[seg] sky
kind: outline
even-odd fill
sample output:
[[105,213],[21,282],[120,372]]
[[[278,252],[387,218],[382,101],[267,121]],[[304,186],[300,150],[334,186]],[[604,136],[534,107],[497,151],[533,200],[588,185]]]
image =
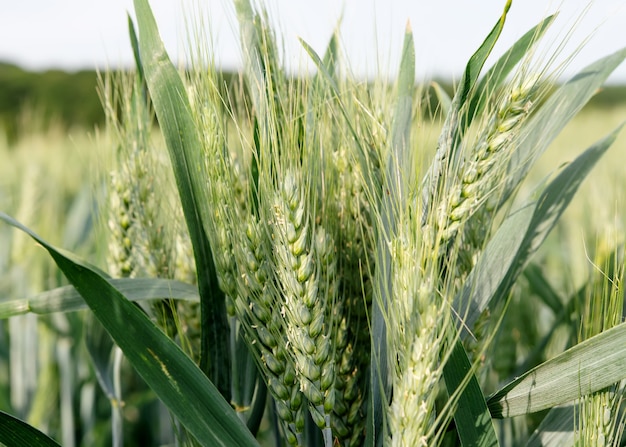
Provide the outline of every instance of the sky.
[[[298,41],[299,36],[309,43],[318,53],[322,53],[335,28],[340,25],[341,43],[352,71],[359,76],[393,75],[398,64],[406,23],[410,23],[415,37],[417,77],[424,79],[439,77],[458,79],[469,57],[475,51],[501,14],[506,0],[262,0],[282,38],[285,49],[285,63],[293,70],[311,66]],[[0,60],[15,63],[29,69],[63,68],[68,70],[130,66],[133,62],[128,36],[127,15],[133,11],[132,0],[0,0]],[[626,46],[626,3],[622,0],[595,0],[587,10],[588,1],[574,0],[514,0],[502,35],[494,53],[495,57],[505,51],[516,39],[546,16],[558,10],[560,14],[545,41],[554,46],[569,35],[569,42],[561,53],[561,60],[591,35],[590,40],[564,72],[564,77],[568,77],[595,60]],[[209,26],[217,62],[225,68],[237,68],[241,62],[233,2],[226,0],[150,0],[167,51],[176,62],[184,62],[189,17],[202,17]],[[626,83],[626,63],[608,79],[614,83]],[[193,14],[201,3],[204,14]]]

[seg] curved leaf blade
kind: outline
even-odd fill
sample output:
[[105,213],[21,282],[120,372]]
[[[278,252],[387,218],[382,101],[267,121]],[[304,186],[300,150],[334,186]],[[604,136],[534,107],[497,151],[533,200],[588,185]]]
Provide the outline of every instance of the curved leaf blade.
[[574,405],[565,405],[552,408],[545,417],[527,442],[526,447],[568,447],[574,445],[575,415],[576,409]]
[[[463,446],[492,447],[499,445],[491,417],[482,390],[474,373],[470,371],[472,367],[461,341],[457,341],[444,368],[444,378],[449,395],[453,395],[460,387],[464,387],[456,402],[456,408],[454,419],[459,437]],[[469,375],[469,381],[465,383]]]
[[257,446],[257,443],[230,405],[198,367],[176,344],[154,325],[136,305],[128,300],[103,276],[79,260],[68,258],[33,232],[6,214],[0,212],[0,219],[28,234],[46,249],[61,270],[82,296],[92,311],[139,374],[176,417],[203,446]]
[[[82,310],[88,307],[81,295],[72,285],[68,285],[43,292],[27,299],[12,300],[0,303],[0,319],[5,319],[14,316],[29,313],[33,313],[41,315],[59,312],[70,312]],[[121,278],[117,279],[109,279],[110,283],[124,295],[129,301],[140,301],[158,299],[168,299],[194,301],[199,301],[198,289],[192,285],[173,280],[150,278]]]
[[488,399],[488,405],[493,417],[498,418],[511,417],[531,413],[563,404],[602,389],[626,378],[626,323],[622,323],[575,346],[554,358],[534,368],[501,389]]
[[216,385],[226,399],[230,400],[231,386],[230,355],[228,350],[229,330],[225,306],[225,297],[218,285],[217,275],[205,226],[210,220],[210,211],[206,207],[207,182],[202,148],[196,129],[185,87],[176,69],[170,60],[159,35],[155,20],[147,0],[134,0],[139,30],[139,49],[147,84],[161,129],[164,135],[174,170],[177,185],[193,247],[198,276],[198,281],[201,300],[201,325],[202,331],[200,367]]
[[503,29],[507,14],[511,6],[512,0],[507,0],[504,10],[500,18],[487,37],[478,49],[472,56],[468,62],[462,79],[460,88],[456,96],[458,95],[458,104],[459,108],[463,105],[474,86],[483,67],[487,59],[494,47]]
[[43,447],[60,447],[60,445],[47,435],[21,420],[0,410],[0,444],[8,446],[14,446],[23,445]]

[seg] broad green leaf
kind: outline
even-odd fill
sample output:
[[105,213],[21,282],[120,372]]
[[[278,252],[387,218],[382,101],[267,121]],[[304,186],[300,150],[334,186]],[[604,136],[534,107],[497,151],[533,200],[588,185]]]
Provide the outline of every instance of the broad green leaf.
[[515,190],[539,157],[567,124],[582,108],[596,92],[608,77],[623,61],[626,57],[626,47],[589,65],[554,92],[532,117],[525,124],[517,144],[517,150],[513,153],[510,163],[509,174],[502,199],[503,203]]
[[457,142],[463,130],[459,124],[461,120],[461,112],[471,92],[474,88],[479,75],[486,61],[502,31],[506,17],[511,5],[511,0],[507,0],[504,10],[500,18],[489,34],[467,63],[466,67],[457,90],[455,94],[438,141],[436,153],[423,182],[422,191],[422,201],[423,207],[422,222],[425,223],[433,199],[439,187],[440,178],[448,169],[449,164],[454,159]]
[[556,357],[534,368],[504,387],[489,398],[488,403],[492,416],[497,418],[510,417],[531,413],[566,403],[604,388],[626,378],[626,323],[622,323],[569,349]]
[[230,400],[231,385],[230,354],[228,349],[229,329],[225,307],[225,297],[218,285],[217,275],[207,234],[207,225],[210,220],[210,212],[207,208],[207,177],[203,152],[184,85],[176,69],[169,59],[159,35],[155,20],[147,0],[134,0],[139,29],[139,45],[142,65],[156,114],[168,148],[184,213],[193,247],[197,271],[200,296],[202,337],[200,367],[216,385],[226,399]]
[[461,393],[455,402],[456,410],[454,414],[454,418],[458,434],[463,446],[495,446],[499,445],[489,411],[487,407],[483,393],[475,375],[471,370],[471,365],[461,341],[457,341],[444,368],[444,377],[448,394],[452,396],[461,389]]
[[47,435],[21,420],[4,412],[0,411],[0,444],[10,447],[13,446],[26,446],[49,447],[60,447],[60,445]]
[[457,93],[455,97],[458,95],[458,107],[462,106],[466,101],[477,80],[480,73],[487,59],[494,47],[503,29],[507,14],[511,5],[512,0],[507,0],[504,10],[499,20],[493,28],[485,40],[478,49],[472,56],[467,64]]
[[544,418],[528,441],[525,447],[568,447],[574,445],[575,416],[576,406],[571,404],[552,408]]
[[486,247],[455,300],[454,307],[462,318],[462,325],[471,328],[475,320],[491,301],[496,302],[504,298],[530,258],[543,242],[575,194],[579,186],[595,164],[613,142],[622,126],[619,126],[616,130],[589,148],[566,167],[562,171],[545,189],[538,200],[525,206],[510,214],[502,223]]
[[[58,312],[70,312],[88,308],[81,295],[73,286],[69,285],[42,292],[31,298],[0,302],[0,320],[17,315],[29,313],[42,314],[48,314]],[[193,301],[199,301],[197,287],[188,284],[173,280],[150,278],[122,278],[120,279],[109,279],[110,283],[131,301],[140,301],[158,299],[169,299]]]
[[124,353],[126,358],[148,385],[176,417],[203,446],[258,446],[255,440],[229,404],[193,361],[176,344],[154,325],[136,305],[127,299],[103,276],[83,262],[69,258],[9,216],[0,212],[0,219],[28,234],[46,249],[67,278],[81,294],[93,313]]

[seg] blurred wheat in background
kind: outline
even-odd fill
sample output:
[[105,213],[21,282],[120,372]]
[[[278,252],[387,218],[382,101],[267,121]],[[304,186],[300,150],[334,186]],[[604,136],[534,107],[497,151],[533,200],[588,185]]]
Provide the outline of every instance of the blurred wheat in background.
[[561,68],[535,49],[556,16],[545,17],[490,66],[485,64],[506,22],[510,1],[451,92],[437,83],[415,83],[415,42],[409,25],[405,31],[401,62],[394,82],[354,79],[335,34],[322,54],[301,41],[315,71],[294,76],[284,71],[280,41],[264,9],[244,0],[235,0],[244,65],[239,76],[230,77],[218,71],[204,24],[189,22],[189,66],[179,70],[168,59],[147,1],[135,0],[137,23],[128,22],[137,67],[133,72],[101,74],[98,87],[106,124],[93,136],[75,128],[70,135],[53,127],[7,139],[0,145],[0,219],[9,224],[0,228],[0,442],[9,445],[292,445],[296,446],[623,445],[626,330],[624,319],[624,233],[622,157],[626,142],[620,133],[626,106],[601,107],[588,103],[626,56],[626,49],[605,56],[566,82],[558,81]]

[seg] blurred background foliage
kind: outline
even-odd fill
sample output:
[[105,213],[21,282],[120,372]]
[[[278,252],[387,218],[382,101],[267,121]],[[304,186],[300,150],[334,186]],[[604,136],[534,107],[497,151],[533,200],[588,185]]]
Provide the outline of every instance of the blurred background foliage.
[[[104,123],[104,114],[97,91],[98,75],[96,70],[65,71],[57,69],[41,71],[30,71],[8,62],[0,62],[0,126],[9,142],[15,142],[19,135],[31,132],[31,115],[35,113],[43,126],[47,128],[53,123],[66,129],[76,127],[91,129]],[[589,102],[588,108],[608,108],[626,104],[626,85],[608,85]],[[227,88],[232,88],[238,80],[238,73],[227,72],[222,74]],[[437,100],[432,89],[427,89],[430,106],[423,109],[436,110]],[[453,94],[453,86],[451,80],[435,80],[449,94]]]

